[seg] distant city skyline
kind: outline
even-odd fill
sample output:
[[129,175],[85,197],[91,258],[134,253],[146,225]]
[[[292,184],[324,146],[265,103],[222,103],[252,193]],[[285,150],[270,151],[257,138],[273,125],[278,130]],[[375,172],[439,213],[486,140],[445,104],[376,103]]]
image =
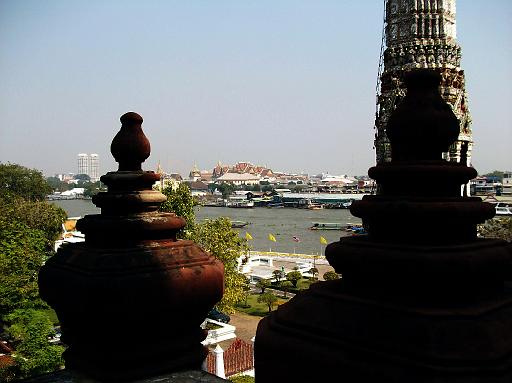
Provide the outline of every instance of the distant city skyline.
[[[0,160],[42,170],[47,175],[76,171],[76,153],[98,153],[101,160],[100,175],[118,168],[108,150],[110,143],[120,126],[119,117],[130,109],[144,116],[143,128],[152,145],[152,155],[142,168],[155,171],[159,162],[166,171],[187,175],[194,164],[206,169],[220,161],[229,164],[244,160],[268,166],[277,171],[363,175],[375,164],[374,136],[375,90],[383,20],[383,0],[343,1],[262,0],[257,2],[219,1],[93,1],[87,2],[49,0],[44,2],[4,0],[0,4],[0,71],[3,80],[0,89]],[[512,23],[512,1],[491,0],[484,2],[457,2],[457,36],[462,49],[462,66],[465,70],[474,141],[473,164],[481,174],[496,170],[512,170],[512,115],[509,111],[512,100]]]

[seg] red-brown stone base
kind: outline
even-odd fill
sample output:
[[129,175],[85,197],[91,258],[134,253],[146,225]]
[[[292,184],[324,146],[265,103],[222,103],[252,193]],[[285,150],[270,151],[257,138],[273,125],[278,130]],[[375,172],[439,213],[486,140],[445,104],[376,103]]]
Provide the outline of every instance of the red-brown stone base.
[[422,306],[412,301],[402,304],[398,300],[392,303],[357,297],[344,292],[343,280],[315,283],[308,291],[300,294],[261,321],[258,327],[255,345],[255,359],[256,379],[258,383],[283,381],[298,382],[306,381],[325,382],[329,381],[352,382],[435,382],[466,383],[470,382],[503,383],[512,381],[512,286],[505,287],[503,294],[493,300],[449,307]]

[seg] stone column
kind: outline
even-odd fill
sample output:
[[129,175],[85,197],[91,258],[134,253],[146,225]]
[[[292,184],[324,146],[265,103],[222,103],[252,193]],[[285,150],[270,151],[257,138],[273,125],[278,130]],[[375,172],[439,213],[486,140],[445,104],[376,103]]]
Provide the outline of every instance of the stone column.
[[218,343],[213,351],[213,352],[215,356],[216,375],[221,378],[225,379],[226,378],[225,374],[224,361],[224,356],[223,358],[224,351],[220,346]]

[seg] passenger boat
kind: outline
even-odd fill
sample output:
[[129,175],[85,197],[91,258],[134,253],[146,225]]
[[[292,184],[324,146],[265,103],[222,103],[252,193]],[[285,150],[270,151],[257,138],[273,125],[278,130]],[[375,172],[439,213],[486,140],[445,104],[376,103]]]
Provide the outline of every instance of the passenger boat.
[[252,208],[254,207],[254,203],[253,201],[245,200],[234,200],[229,202],[228,202],[226,206],[230,208]]
[[231,222],[231,227],[234,228],[241,228],[246,226],[250,223],[248,222],[234,220],[232,221]]
[[206,202],[202,204],[202,206],[207,207],[223,207],[225,206],[224,202],[220,201],[218,202]]
[[354,235],[359,234],[366,234],[366,230],[364,228],[362,224],[358,224],[348,223],[345,228],[345,231],[353,233]]
[[313,222],[313,225],[308,229],[313,230],[341,230],[346,226],[341,223],[329,223],[317,222]]

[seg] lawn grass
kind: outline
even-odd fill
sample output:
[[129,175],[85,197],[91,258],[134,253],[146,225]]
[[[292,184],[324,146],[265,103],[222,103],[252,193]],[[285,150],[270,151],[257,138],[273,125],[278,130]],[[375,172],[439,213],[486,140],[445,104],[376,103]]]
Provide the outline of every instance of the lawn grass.
[[[237,311],[245,313],[249,315],[258,316],[262,317],[268,315],[268,307],[265,303],[261,303],[257,302],[257,300],[260,294],[249,294],[247,301],[247,307],[244,306],[245,303],[237,306],[236,309]],[[278,295],[278,300],[274,306],[274,310],[281,304],[287,302],[288,298],[285,299]]]

